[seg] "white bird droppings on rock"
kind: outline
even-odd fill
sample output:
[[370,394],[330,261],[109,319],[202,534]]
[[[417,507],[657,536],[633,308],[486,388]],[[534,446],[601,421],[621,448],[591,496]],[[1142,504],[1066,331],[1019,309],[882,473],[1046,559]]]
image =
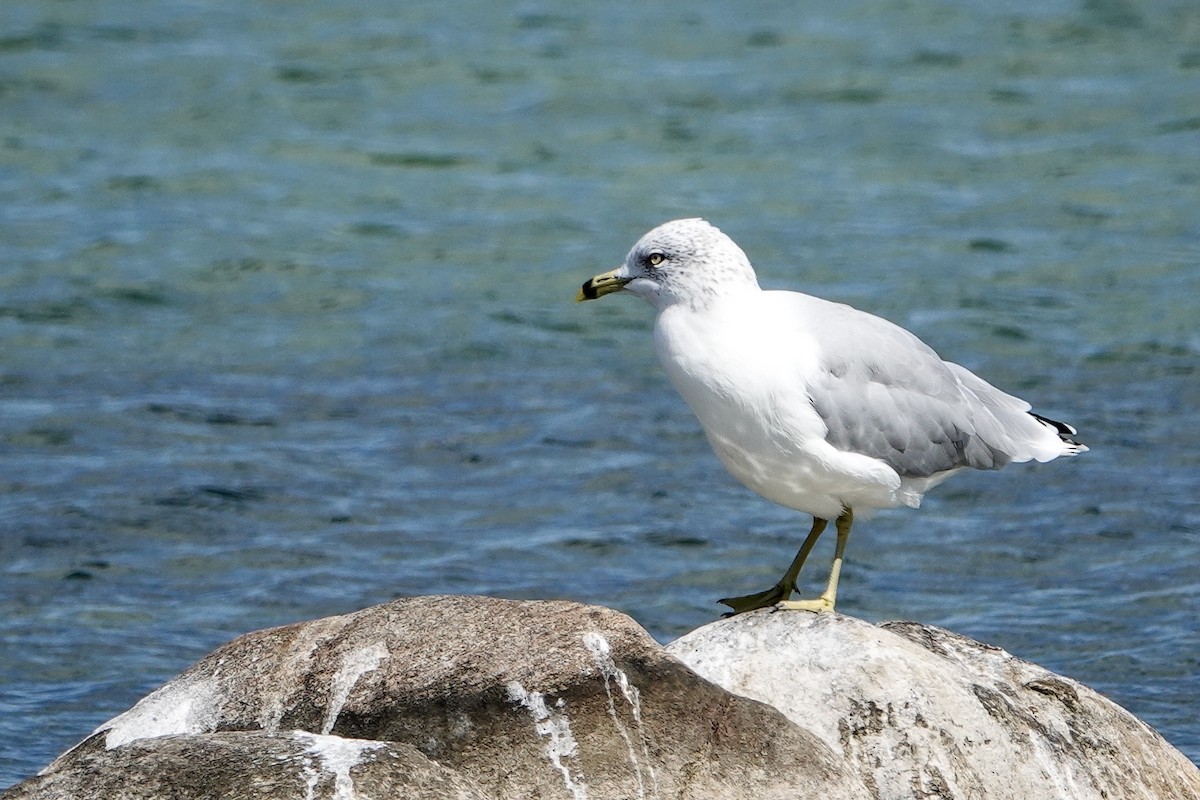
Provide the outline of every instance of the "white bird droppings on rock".
[[390,657],[387,648],[381,641],[368,646],[345,654],[332,681],[329,702],[320,732],[325,735],[331,732],[350,693],[362,675],[377,669],[381,662]]
[[527,691],[518,681],[511,681],[507,687],[509,699],[527,709],[534,722],[537,735],[548,738],[544,752],[554,766],[561,774],[567,789],[575,800],[588,800],[587,784],[581,775],[577,777],[572,775],[570,766],[565,760],[578,755],[578,744],[571,730],[569,720],[565,712],[565,703],[560,699],[553,710],[547,704],[543,693]]
[[[638,798],[646,798],[646,781],[643,777],[643,763],[648,774],[651,796],[659,798],[658,783],[648,745],[648,737],[642,722],[640,694],[636,686],[631,684],[626,673],[617,666],[611,655],[611,647],[607,639],[600,633],[591,630],[583,636],[584,645],[593,657],[604,678],[608,713],[621,737],[627,745],[630,761],[637,780]],[[618,715],[611,686],[615,681],[628,705],[636,727],[636,733],[640,747],[635,747],[631,734]]]
[[322,773],[334,775],[334,787],[333,800],[359,800],[349,771],[361,762],[365,754],[371,751],[386,748],[388,743],[381,742],[347,739],[341,737],[315,734],[295,730],[291,735],[296,739],[309,744],[304,754],[315,756],[320,771],[305,769],[308,776],[308,798],[312,798]]
[[129,710],[104,724],[96,732],[107,730],[105,745],[108,750],[137,740],[174,734],[200,733],[208,731],[219,714],[220,687],[215,679],[200,678],[195,680],[169,683],[141,700]]

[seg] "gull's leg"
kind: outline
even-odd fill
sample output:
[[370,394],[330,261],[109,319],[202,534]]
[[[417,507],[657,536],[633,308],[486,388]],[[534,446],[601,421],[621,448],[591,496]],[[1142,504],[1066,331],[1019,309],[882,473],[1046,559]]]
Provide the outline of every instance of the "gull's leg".
[[853,513],[848,507],[836,521],[837,536],[835,554],[826,589],[819,598],[812,600],[793,601],[784,599],[776,604],[776,608],[782,610],[805,610],[814,612],[833,611],[836,599],[837,590],[846,544],[853,522]]
[[827,520],[814,517],[813,524],[808,535],[784,575],[776,585],[766,591],[744,596],[722,599],[717,601],[734,609],[728,616],[775,605],[786,600],[796,588],[796,581],[803,565],[815,543],[827,526]]

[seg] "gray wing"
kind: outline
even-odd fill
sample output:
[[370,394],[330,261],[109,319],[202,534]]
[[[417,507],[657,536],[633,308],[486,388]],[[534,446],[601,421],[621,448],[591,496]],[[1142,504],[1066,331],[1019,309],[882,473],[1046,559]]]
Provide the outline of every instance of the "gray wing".
[[828,426],[827,441],[839,449],[877,458],[888,464],[903,477],[925,477],[956,468],[998,469],[1013,459],[1016,450],[996,412],[1012,423],[1018,415],[1036,426],[1036,421],[1026,413],[1030,405],[991,386],[960,366],[946,362],[914,335],[887,321],[847,306],[829,303],[809,325],[819,324],[820,369],[809,385],[811,404]]

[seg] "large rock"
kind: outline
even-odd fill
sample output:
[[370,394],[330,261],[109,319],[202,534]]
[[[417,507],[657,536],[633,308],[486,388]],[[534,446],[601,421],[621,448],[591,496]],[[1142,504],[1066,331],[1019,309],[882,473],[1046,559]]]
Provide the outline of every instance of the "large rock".
[[2,800],[277,800],[565,798],[569,800],[793,798],[980,798],[984,800],[1200,798],[1200,771],[1139,720],[1087,688],[995,649],[939,629],[910,623],[869,624],[837,615],[763,611],[715,622],[662,649],[632,619],[606,609],[563,602],[517,602],[478,597],[426,597],[398,601],[352,614],[248,634],[217,650],[60,757],[39,775],[3,793]]
[[[225,645],[121,715],[3,798],[113,798],[434,797],[439,779],[447,797],[570,798],[861,798],[866,789],[824,742],[767,705],[726,692],[687,669],[628,617],[607,609],[564,602],[517,602],[478,597],[424,597],[398,601],[347,615],[247,634]],[[415,787],[410,794],[389,788],[407,782]]]
[[934,627],[902,622],[876,626],[841,615],[762,611],[712,623],[681,638],[666,648],[699,673],[732,692],[769,703],[852,761],[874,798],[986,798],[990,800],[1029,800],[1037,798],[1183,798],[1200,799],[1200,770],[1145,724],[1091,689],[992,647]]

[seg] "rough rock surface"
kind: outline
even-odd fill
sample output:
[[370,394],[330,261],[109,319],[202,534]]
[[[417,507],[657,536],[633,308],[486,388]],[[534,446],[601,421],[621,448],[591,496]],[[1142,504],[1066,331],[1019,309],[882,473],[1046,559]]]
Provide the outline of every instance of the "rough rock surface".
[[[629,618],[611,610],[565,602],[518,602],[479,597],[422,597],[393,602],[351,614],[247,634],[222,647],[100,729],[37,776],[4,794],[4,800],[62,798],[365,797],[619,798],[861,798],[866,789],[828,745],[769,706],[728,693],[687,669]],[[407,780],[413,788],[398,792],[389,788]],[[444,795],[428,787],[444,779]]]
[[165,800],[178,798],[214,800],[348,800],[352,798],[404,798],[408,800],[490,800],[469,781],[429,760],[411,745],[347,739],[293,731],[288,733],[236,732],[173,735],[133,741],[114,749],[106,749],[102,738],[94,737],[71,752],[68,767],[52,769],[23,783],[3,795],[6,800],[120,798],[124,800]]
[[1200,798],[1200,770],[1141,721],[1091,689],[992,647],[935,627],[904,622],[875,625],[841,615],[762,611],[716,622],[684,636],[666,648],[699,673],[732,692],[768,702],[852,761],[874,798],[986,798],[990,800],[1030,800],[1036,798]]

